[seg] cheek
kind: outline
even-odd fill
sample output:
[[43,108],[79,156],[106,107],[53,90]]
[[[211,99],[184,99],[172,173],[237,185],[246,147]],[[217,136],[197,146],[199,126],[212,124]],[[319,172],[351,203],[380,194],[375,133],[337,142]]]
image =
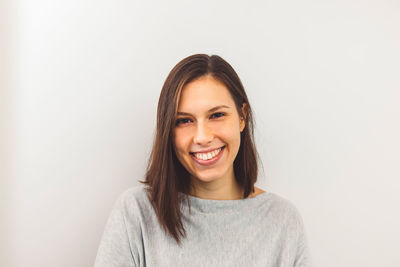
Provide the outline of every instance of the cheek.
[[174,147],[177,154],[186,153],[187,145],[188,134],[186,130],[185,132],[185,129],[180,129],[174,132]]
[[220,136],[224,138],[226,142],[240,142],[240,128],[239,123],[235,121],[231,121],[231,122],[226,124],[222,127],[220,129]]

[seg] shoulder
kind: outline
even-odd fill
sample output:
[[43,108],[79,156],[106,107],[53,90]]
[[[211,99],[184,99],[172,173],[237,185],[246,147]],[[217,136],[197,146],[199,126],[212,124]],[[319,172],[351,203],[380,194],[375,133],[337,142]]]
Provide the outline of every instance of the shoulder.
[[278,208],[286,212],[294,213],[298,212],[296,207],[293,202],[282,196],[276,193],[270,192],[265,192],[269,195],[269,199],[275,208]]
[[148,199],[147,185],[143,184],[138,184],[128,188],[121,192],[118,198],[118,200],[124,203],[139,202],[147,201]]
[[119,195],[114,205],[114,209],[121,210],[125,214],[137,213],[149,208],[150,203],[148,198],[148,194],[146,189],[146,185],[138,184],[122,191]]
[[302,218],[300,212],[293,202],[284,197],[280,195],[275,193],[267,192],[268,196],[267,200],[269,212],[281,223],[287,226],[295,227],[296,229],[301,228],[303,223]]
[[128,188],[121,192],[118,198],[118,200],[124,202],[128,202],[136,200],[139,201],[147,197],[146,185],[142,184],[139,184]]

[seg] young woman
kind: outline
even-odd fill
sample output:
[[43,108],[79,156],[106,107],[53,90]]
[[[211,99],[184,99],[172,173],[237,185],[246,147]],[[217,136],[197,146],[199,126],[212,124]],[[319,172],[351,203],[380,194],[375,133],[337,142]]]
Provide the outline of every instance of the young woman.
[[97,254],[95,266],[273,266],[288,267],[310,266],[310,258],[302,219],[296,208],[282,197],[254,186],[258,173],[256,149],[254,143],[252,110],[241,81],[232,67],[220,57],[197,54],[183,59],[171,71],[164,84],[160,95],[157,112],[157,129],[144,181],[120,195],[110,215]]

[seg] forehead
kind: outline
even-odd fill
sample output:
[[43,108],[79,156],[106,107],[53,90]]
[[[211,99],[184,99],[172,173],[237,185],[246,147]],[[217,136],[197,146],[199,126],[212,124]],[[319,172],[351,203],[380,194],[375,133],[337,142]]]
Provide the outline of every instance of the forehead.
[[203,109],[211,108],[217,105],[227,105],[234,108],[234,101],[227,87],[223,83],[216,79],[211,76],[203,76],[185,85],[182,91],[180,98],[178,107],[178,111],[187,111],[199,109]]

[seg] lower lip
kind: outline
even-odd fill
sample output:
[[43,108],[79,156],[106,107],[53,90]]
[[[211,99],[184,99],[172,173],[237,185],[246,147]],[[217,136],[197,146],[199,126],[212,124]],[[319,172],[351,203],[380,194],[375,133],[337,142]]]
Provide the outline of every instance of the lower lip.
[[218,154],[218,155],[213,158],[209,160],[205,160],[199,159],[192,154],[190,154],[193,160],[197,163],[202,166],[209,166],[215,164],[222,156],[223,152],[225,148],[225,145]]

